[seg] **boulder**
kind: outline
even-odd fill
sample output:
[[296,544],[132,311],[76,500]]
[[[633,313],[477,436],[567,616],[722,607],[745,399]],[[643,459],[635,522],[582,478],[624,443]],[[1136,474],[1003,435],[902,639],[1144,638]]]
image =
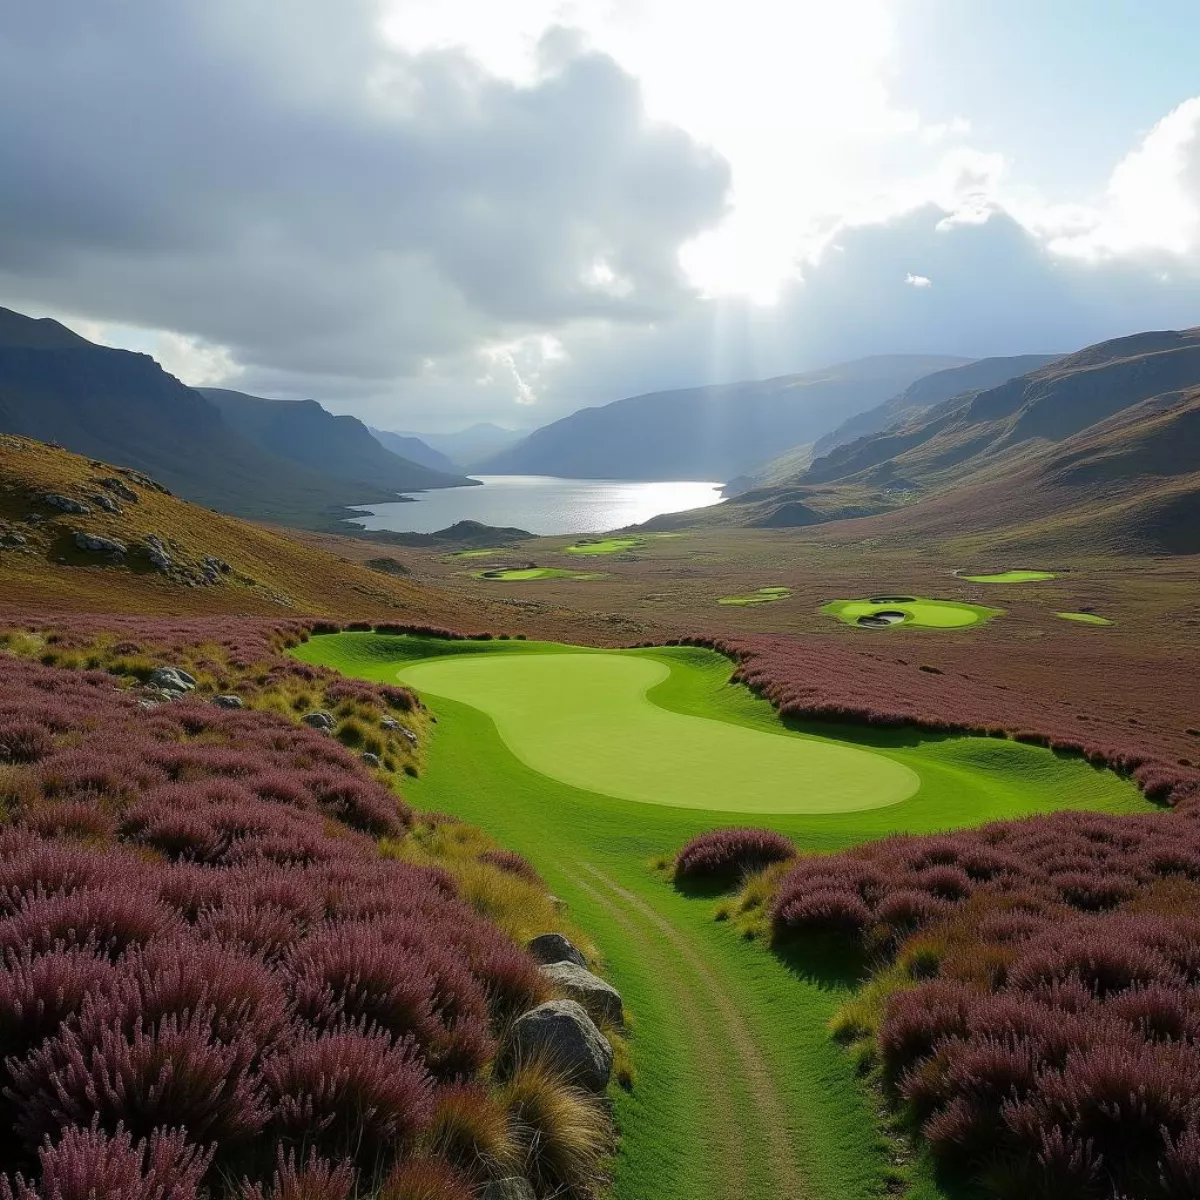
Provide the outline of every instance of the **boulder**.
[[613,1054],[611,1047],[582,1006],[573,1000],[555,1000],[543,1004],[525,1013],[513,1023],[505,1045],[503,1059],[505,1066],[541,1057],[548,1059],[570,1081],[592,1092],[601,1093],[606,1090],[611,1073]]
[[540,966],[540,970],[557,988],[566,993],[571,1000],[577,1001],[594,1021],[621,1025],[623,1021],[623,1004],[619,992],[604,980],[584,968],[573,963],[564,961]]
[[362,762],[370,768],[375,769],[382,767],[382,760],[377,754],[370,752],[363,752],[360,757]]
[[381,728],[391,731],[396,731],[401,729],[400,723],[394,718],[390,716],[385,716],[380,719],[380,724]]
[[89,496],[89,500],[101,509],[108,513],[120,515],[124,512],[118,503],[110,497],[103,494],[97,494]]
[[417,735],[412,731],[406,728],[401,728],[399,731],[403,737],[405,737],[414,747],[418,742]]
[[332,714],[326,711],[318,710],[304,715],[301,719],[302,723],[312,728],[325,731],[329,731],[333,729],[335,723]]
[[213,697],[212,703],[216,706],[228,709],[243,709],[245,706],[244,702],[240,696],[232,694],[221,694]]
[[583,954],[561,933],[552,932],[537,936],[530,941],[527,948],[535,960],[540,964],[546,965],[564,962],[570,963],[585,969],[588,964]]
[[91,510],[87,505],[64,495],[56,493],[46,493],[39,497],[42,504],[63,512],[84,515],[90,514]]
[[152,671],[149,677],[148,682],[151,686],[167,692],[180,694],[192,691],[196,686],[196,680],[187,671],[177,667],[160,667]]
[[490,1181],[485,1185],[482,1195],[482,1200],[536,1200],[536,1195],[529,1181],[523,1177],[511,1177]]
[[99,484],[129,503],[139,503],[139,498],[136,492],[125,484],[122,480],[112,477],[99,479]]
[[81,550],[96,553],[106,553],[123,556],[127,551],[126,545],[118,540],[88,533],[81,531],[75,531],[74,536],[75,545]]

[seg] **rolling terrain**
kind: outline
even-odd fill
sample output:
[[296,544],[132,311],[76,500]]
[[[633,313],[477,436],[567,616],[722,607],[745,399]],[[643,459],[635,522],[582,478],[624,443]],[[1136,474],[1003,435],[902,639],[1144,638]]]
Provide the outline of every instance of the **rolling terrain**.
[[728,480],[753,468],[791,447],[826,433],[847,416],[878,405],[929,373],[965,362],[948,356],[897,355],[858,360],[815,371],[770,379],[646,394],[579,411],[534,432],[522,441],[478,464],[478,469],[489,473],[546,474],[580,478]]
[[449,474],[460,474],[460,469],[446,455],[430,446],[418,436],[407,436],[378,429],[368,426],[369,432],[382,446],[403,458],[435,470]]

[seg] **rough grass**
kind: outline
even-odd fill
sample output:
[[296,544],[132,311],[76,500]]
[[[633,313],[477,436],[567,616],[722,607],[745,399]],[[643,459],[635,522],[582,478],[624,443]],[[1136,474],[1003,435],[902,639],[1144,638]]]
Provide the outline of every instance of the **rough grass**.
[[792,594],[790,588],[779,586],[766,586],[751,592],[731,595],[720,597],[716,603],[724,606],[743,607],[770,603],[789,598]]

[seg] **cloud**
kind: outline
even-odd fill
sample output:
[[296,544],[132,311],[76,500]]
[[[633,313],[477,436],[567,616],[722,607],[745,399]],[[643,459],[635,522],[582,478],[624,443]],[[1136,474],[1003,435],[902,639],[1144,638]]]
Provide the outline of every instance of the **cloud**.
[[910,273],[905,274],[905,283],[916,289],[926,289],[932,286],[932,281],[928,276]]

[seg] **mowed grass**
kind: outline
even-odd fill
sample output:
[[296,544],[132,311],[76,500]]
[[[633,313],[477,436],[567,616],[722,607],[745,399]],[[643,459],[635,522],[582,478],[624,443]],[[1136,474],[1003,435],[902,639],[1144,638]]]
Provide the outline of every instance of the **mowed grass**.
[[1062,619],[1082,624],[1094,626],[1111,626],[1115,623],[1110,619],[1097,614],[1081,612],[1057,612],[1055,615]]
[[770,603],[788,598],[792,595],[791,589],[783,586],[766,586],[758,589],[754,592],[724,596],[719,598],[717,603],[724,606],[733,606],[742,607]]
[[[537,657],[591,654],[661,664],[669,672],[645,693],[648,706],[786,738],[834,738],[914,770],[921,782],[915,794],[889,807],[813,815],[775,813],[766,817],[630,801],[571,786],[520,761],[483,708],[428,692],[425,698],[439,720],[422,777],[408,783],[407,796],[419,808],[446,811],[471,821],[531,859],[578,923],[595,939],[631,1012],[637,1079],[632,1091],[615,1093],[622,1140],[614,1187],[616,1200],[770,1200],[799,1194],[810,1200],[872,1200],[887,1192],[891,1161],[868,1095],[848,1055],[828,1037],[827,1023],[854,992],[855,977],[837,965],[783,961],[713,920],[713,898],[680,894],[651,863],[703,829],[753,822],[781,830],[807,849],[830,850],[902,830],[924,832],[1067,807],[1123,812],[1149,808],[1129,783],[1078,760],[1001,739],[921,736],[910,730],[785,726],[767,703],[729,681],[732,665],[719,655],[689,646],[609,653],[528,642],[456,642],[363,633],[314,638],[296,651],[298,658],[387,683],[427,660],[475,662],[481,656],[514,666]],[[779,1164],[781,1139],[794,1165],[796,1188]],[[923,1181],[922,1200],[941,1196],[934,1183]]]
[[1002,610],[960,601],[948,601],[910,597],[883,598],[834,601],[822,607],[822,611],[839,619],[844,623],[858,627],[883,627],[890,620],[893,625],[945,630],[971,627],[981,624],[1002,613]]
[[969,582],[999,584],[1011,584],[1046,581],[1057,578],[1056,573],[1043,570],[1023,569],[1015,569],[997,573],[969,575],[963,575],[959,577]]
[[603,573],[578,571],[560,568],[530,566],[522,568],[501,568],[478,571],[473,573],[477,578],[492,581],[529,581],[547,579],[561,579],[582,580],[599,579],[604,577]]
[[612,537],[579,541],[567,547],[565,552],[572,555],[589,556],[618,554],[645,546],[646,539],[637,535],[627,537]]

